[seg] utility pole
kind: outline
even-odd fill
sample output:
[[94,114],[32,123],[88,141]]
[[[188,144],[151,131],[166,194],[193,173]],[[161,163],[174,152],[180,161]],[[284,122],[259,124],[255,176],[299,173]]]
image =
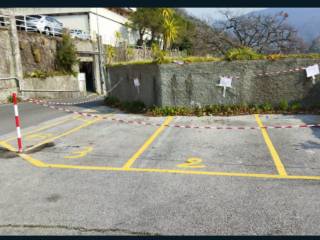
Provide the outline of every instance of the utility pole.
[[19,42],[18,34],[16,24],[15,11],[12,9],[10,12],[9,21],[10,25],[9,26],[10,40],[12,52],[12,57],[14,65],[14,77],[18,79],[20,89],[22,88],[23,74],[21,56]]
[[107,90],[106,89],[106,79],[104,59],[104,53],[103,49],[102,38],[100,34],[99,23],[98,8],[96,8],[96,13],[97,31],[97,39],[98,49],[99,55],[98,53],[99,69],[100,83],[101,89],[101,93],[104,95],[106,95]]

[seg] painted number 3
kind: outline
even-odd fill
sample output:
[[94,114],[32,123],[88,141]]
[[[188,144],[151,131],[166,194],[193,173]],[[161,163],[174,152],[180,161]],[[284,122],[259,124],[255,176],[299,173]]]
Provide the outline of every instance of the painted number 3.
[[198,158],[189,158],[185,163],[179,164],[178,163],[177,167],[184,168],[205,168],[206,166],[202,164],[202,159]]
[[70,156],[66,156],[63,158],[70,159],[75,159],[80,158],[85,156],[94,149],[91,147],[88,147],[84,148],[84,149],[80,151],[75,151],[71,153],[74,154]]

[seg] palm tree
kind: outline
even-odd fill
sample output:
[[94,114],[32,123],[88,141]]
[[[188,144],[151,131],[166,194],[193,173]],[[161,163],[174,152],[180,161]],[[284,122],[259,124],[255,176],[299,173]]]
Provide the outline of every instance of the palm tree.
[[163,19],[163,28],[164,48],[165,50],[169,48],[173,41],[177,38],[178,34],[178,29],[177,24],[174,18],[174,10],[170,8],[162,8],[161,11]]

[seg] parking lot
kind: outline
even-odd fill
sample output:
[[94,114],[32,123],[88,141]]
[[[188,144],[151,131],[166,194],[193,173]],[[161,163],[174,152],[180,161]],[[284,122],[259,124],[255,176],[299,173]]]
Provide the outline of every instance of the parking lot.
[[[320,234],[320,229],[317,224],[319,220],[320,148],[320,129],[304,126],[308,124],[316,124],[320,122],[320,116],[306,115],[251,115],[227,117],[150,117],[122,113],[109,109],[102,114],[101,108],[89,107],[85,112],[100,113],[99,117],[89,117],[73,114],[57,118],[23,130],[24,153],[17,156],[10,155],[3,149],[16,150],[16,140],[14,132],[1,136],[2,157],[1,177],[3,184],[1,192],[8,192],[0,198],[0,203],[5,210],[1,212],[0,232],[5,233],[18,229],[33,233],[42,233],[54,229],[60,233],[161,234]],[[264,128],[264,126],[278,126],[274,128]]]

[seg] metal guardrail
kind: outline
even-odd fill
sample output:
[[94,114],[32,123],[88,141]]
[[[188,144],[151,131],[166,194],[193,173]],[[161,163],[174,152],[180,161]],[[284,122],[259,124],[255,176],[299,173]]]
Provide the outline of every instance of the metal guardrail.
[[[21,31],[30,32],[37,32],[41,34],[57,36],[61,36],[63,32],[63,29],[53,28],[52,29],[48,27],[49,28],[40,29],[37,25],[36,21],[39,20],[38,18],[26,15],[18,15],[16,16],[15,17],[17,30]],[[8,28],[10,25],[10,20],[8,15],[0,15],[0,27],[4,28]]]
[[4,15],[0,15],[0,27],[3,28],[8,28],[9,24],[10,24],[9,19],[9,17]]

